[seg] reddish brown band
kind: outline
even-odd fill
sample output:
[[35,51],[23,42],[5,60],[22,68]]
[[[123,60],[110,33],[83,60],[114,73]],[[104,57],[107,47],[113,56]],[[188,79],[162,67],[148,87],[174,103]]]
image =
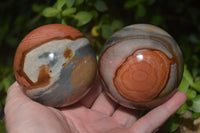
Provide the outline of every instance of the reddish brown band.
[[132,55],[128,57],[124,63],[120,66],[116,72],[116,75],[114,79],[114,83],[118,91],[123,97],[132,101],[139,102],[143,102],[148,101],[153,99],[164,89],[169,77],[170,71],[170,64],[172,63],[164,53],[160,51],[142,50],[138,50]]

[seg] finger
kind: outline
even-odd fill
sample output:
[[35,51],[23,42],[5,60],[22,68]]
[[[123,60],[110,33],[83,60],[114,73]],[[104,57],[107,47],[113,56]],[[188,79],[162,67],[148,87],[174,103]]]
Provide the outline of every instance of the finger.
[[6,104],[10,103],[11,102],[16,102],[14,103],[23,102],[31,101],[30,98],[28,98],[25,94],[22,89],[16,81],[15,83],[13,83],[10,87],[7,92]]
[[129,127],[140,117],[143,112],[142,110],[136,110],[125,108],[121,106],[113,113],[112,118],[114,118],[119,124],[124,126],[125,127]]
[[154,131],[160,127],[165,121],[181,107],[185,102],[187,98],[186,94],[183,92],[179,92],[181,91],[177,92],[176,91],[175,95],[171,98],[165,103],[154,109],[141,118],[131,126],[130,130],[133,132],[135,131],[142,133],[150,133]]
[[117,106],[117,103],[116,103],[109,98],[105,93],[106,92],[102,92],[98,97],[92,106],[91,109],[92,110],[102,113],[109,116],[112,115],[115,110]]
[[30,103],[31,100],[26,96],[22,90],[22,89],[16,81],[15,83],[13,83],[10,87],[7,92],[7,96],[6,100],[5,109],[4,108],[6,118],[6,120],[8,116],[11,116],[17,113],[16,111],[18,110],[20,106],[27,104],[25,103]]
[[101,94],[102,90],[102,84],[100,82],[99,78],[96,78],[95,82],[92,86],[91,89],[88,93],[80,102],[81,104],[88,108],[90,108],[99,95]]
[[15,83],[13,83],[10,87],[7,92],[7,95],[5,107],[5,114],[11,113],[11,114],[20,107],[19,106],[26,104],[24,103],[27,103],[31,102],[31,99],[26,96],[22,90],[22,89],[16,81]]

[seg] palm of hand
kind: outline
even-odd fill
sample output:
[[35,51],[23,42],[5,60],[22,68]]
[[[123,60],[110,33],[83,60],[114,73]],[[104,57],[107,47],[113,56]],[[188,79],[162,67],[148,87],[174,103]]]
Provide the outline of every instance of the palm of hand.
[[22,133],[72,133],[124,133],[122,132],[131,133],[136,132],[143,133],[152,132],[155,130],[172,114],[185,102],[186,98],[185,93],[179,92],[172,97],[169,101],[162,105],[156,108],[144,116],[137,120],[141,113],[141,112],[134,110],[130,110],[119,106],[107,97],[98,85],[96,86],[97,90],[92,91],[80,102],[70,107],[60,109],[56,109],[51,107],[47,107],[33,101],[26,97],[17,83],[15,83],[9,88],[5,110],[6,118],[6,123],[8,132],[13,133],[19,132]]

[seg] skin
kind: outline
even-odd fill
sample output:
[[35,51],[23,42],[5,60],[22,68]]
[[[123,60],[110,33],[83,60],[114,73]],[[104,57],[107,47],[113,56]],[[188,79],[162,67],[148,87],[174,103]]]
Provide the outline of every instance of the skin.
[[144,115],[142,117],[143,111],[139,110],[133,110],[125,108],[121,106],[114,102],[106,96],[99,81],[96,81],[91,91],[87,95],[86,97],[79,102],[69,107],[58,109],[53,108],[45,106],[33,101],[26,96],[16,81],[10,88],[9,87],[5,109],[6,126],[8,133],[73,133],[149,133],[157,131],[162,124],[173,114],[174,114],[179,107],[186,101],[186,94],[183,92],[178,92],[170,99],[165,103],[153,109]]

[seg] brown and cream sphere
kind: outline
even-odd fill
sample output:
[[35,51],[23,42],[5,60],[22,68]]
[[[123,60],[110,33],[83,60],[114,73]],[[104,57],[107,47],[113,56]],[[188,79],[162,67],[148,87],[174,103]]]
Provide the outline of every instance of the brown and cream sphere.
[[81,99],[84,95],[85,96],[90,89],[93,82],[95,80],[97,68],[96,59],[95,53],[94,53],[89,41],[81,32],[74,28],[66,25],[56,24],[51,24],[42,26],[32,31],[27,35],[24,38],[19,45],[16,52],[14,62],[14,69],[16,78],[18,82],[28,96],[34,100],[39,102],[45,105],[56,107],[61,107],[69,105],[74,103]]
[[161,104],[170,98],[174,93],[180,82],[182,78],[183,70],[183,60],[181,51],[178,45],[172,37],[168,33],[161,29],[155,26],[146,24],[134,24],[126,27],[120,30],[107,40],[106,44],[101,52],[99,60],[99,71],[101,79],[106,89],[107,94],[114,100],[120,104],[129,108],[144,109],[148,108],[152,108]]

